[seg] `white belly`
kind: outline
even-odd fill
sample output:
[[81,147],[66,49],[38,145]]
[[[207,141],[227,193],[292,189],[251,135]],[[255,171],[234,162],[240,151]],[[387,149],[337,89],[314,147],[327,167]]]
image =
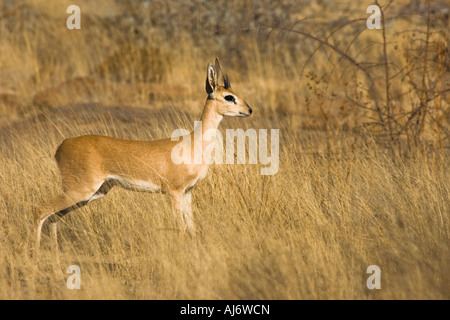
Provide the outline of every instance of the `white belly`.
[[123,188],[135,191],[152,192],[157,192],[161,190],[160,186],[157,185],[151,182],[142,180],[134,179],[130,179],[119,176],[108,176],[108,179],[114,180],[117,183]]

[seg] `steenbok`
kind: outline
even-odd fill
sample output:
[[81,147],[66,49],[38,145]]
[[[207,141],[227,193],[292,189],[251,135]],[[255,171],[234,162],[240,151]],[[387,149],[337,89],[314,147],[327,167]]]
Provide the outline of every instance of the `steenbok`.
[[[197,182],[206,176],[210,161],[194,162],[175,164],[171,157],[173,148],[179,143],[170,139],[146,141],[125,140],[106,136],[94,135],[86,135],[64,140],[58,148],[55,155],[62,180],[62,193],[51,201],[35,210],[34,219],[36,234],[36,257],[39,250],[42,226],[48,218],[52,225],[51,233],[56,251],[58,252],[57,235],[57,223],[59,219],[71,211],[87,204],[106,195],[113,186],[119,186],[123,188],[136,191],[157,192],[167,193],[172,201],[173,210],[183,223],[183,229],[191,232],[195,231],[192,214],[191,201],[191,190]],[[227,76],[223,76],[224,86],[219,85],[221,69],[217,58],[214,66],[209,63],[207,68],[206,91],[208,95],[201,118],[202,128],[202,134],[216,130],[224,116],[249,117],[253,111],[245,101],[236,95],[231,89],[229,80]],[[212,136],[209,141],[203,141],[201,145],[203,150],[216,140]],[[192,155],[194,150],[194,144],[192,144]]]

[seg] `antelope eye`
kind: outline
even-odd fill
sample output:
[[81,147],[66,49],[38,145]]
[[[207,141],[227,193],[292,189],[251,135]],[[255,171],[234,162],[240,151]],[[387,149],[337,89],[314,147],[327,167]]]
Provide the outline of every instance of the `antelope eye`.
[[230,95],[226,95],[228,96],[225,96],[225,100],[230,102],[234,102],[235,100],[234,96]]

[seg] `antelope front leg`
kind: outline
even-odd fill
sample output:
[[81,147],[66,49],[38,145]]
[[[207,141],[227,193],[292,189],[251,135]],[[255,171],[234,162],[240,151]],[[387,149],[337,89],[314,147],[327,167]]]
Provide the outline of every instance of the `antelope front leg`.
[[180,217],[183,223],[183,227],[184,231],[188,230],[191,234],[195,234],[195,228],[193,220],[192,208],[191,203],[191,192],[190,191],[186,192],[181,192],[172,194],[172,203],[174,212],[178,220]]
[[194,234],[195,232],[195,227],[193,219],[192,207],[191,200],[191,192],[189,191],[184,193],[182,201],[182,216],[184,220],[185,225],[190,233]]

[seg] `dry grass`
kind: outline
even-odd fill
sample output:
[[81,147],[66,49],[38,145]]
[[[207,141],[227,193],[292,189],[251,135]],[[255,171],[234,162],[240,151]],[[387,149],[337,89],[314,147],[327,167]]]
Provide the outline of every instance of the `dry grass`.
[[[212,8],[200,1],[192,8],[180,2],[149,2],[150,19],[142,8],[127,6],[129,16],[122,13],[126,3],[117,2],[114,6],[101,1],[95,5],[80,1],[80,8],[86,8],[81,31],[68,31],[65,27],[67,1],[26,1],[1,10],[0,103],[0,289],[0,299],[443,299],[449,299],[450,229],[450,166],[448,151],[448,95],[443,95],[428,123],[430,130],[424,137],[424,148],[410,147],[407,152],[393,155],[378,132],[360,129],[374,115],[345,97],[344,86],[356,95],[361,94],[360,105],[371,99],[359,73],[337,68],[344,63],[329,52],[319,51],[308,61],[314,45],[291,33],[267,34],[261,29],[249,29],[260,23],[275,25],[282,19],[286,25],[304,17],[316,17],[322,27],[337,9],[349,18],[365,16],[365,3],[358,8],[345,2],[327,7],[304,6],[294,1],[252,3],[235,1]],[[64,138],[95,132],[129,139],[155,139],[169,136],[175,128],[191,128],[200,115],[204,97],[205,63],[219,55],[236,91],[251,105],[255,113],[248,119],[225,119],[220,128],[280,128],[280,170],[275,176],[260,176],[259,165],[214,165],[193,192],[194,214],[198,234],[193,238],[175,230],[169,201],[165,196],[114,189],[104,198],[68,215],[60,224],[61,265],[80,265],[82,273],[82,290],[68,290],[65,283],[52,272],[54,257],[46,227],[44,231],[41,266],[37,269],[31,256],[33,241],[31,208],[60,192],[54,150]],[[368,290],[366,268],[374,264],[382,268],[382,290]],[[405,112],[418,101],[414,91],[388,102]],[[357,55],[363,62],[381,58],[366,46],[361,52],[350,46],[348,52]],[[355,30],[345,31],[332,41],[348,44]],[[446,88],[448,70],[432,79]],[[394,81],[393,90],[408,90],[411,84]],[[374,35],[363,32],[360,40],[363,45]],[[405,7],[398,3],[391,9],[400,13]],[[180,17],[188,10],[195,13],[188,19]],[[391,55],[397,64],[405,57]]]

